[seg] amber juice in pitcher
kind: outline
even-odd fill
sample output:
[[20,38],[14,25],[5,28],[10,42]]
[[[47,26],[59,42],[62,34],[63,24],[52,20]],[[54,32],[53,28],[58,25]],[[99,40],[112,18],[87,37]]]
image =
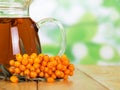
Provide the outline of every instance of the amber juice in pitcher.
[[8,64],[8,63],[10,59],[14,59],[16,54],[21,53],[25,53],[30,54],[34,52],[36,53],[40,53],[41,51],[39,39],[37,32],[38,34],[38,28],[36,26],[35,22],[33,21],[28,17],[24,18],[0,18],[0,64]]
[[53,18],[45,18],[40,20],[36,22],[35,22],[30,18],[29,13],[29,7],[31,3],[34,0],[0,0],[0,64],[8,64],[10,59],[15,59],[15,55],[19,53],[23,54],[26,53],[29,55],[32,53],[37,53],[37,54],[41,53],[41,47],[39,38],[38,33],[38,28],[40,29],[41,26],[47,22],[54,23],[57,25],[61,33],[61,37],[62,39],[61,44],[61,48],[58,54],[58,55],[62,55],[64,53],[65,49],[66,42],[65,33],[64,29],[61,23],[57,20]]

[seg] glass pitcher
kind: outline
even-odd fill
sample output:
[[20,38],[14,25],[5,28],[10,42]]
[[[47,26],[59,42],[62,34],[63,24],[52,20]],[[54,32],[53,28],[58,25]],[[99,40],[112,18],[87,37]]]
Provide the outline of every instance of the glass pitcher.
[[61,48],[58,54],[58,55],[62,55],[64,53],[65,49],[65,32],[63,27],[60,22],[53,18],[45,18],[37,22],[33,21],[29,16],[29,6],[32,1],[33,0],[0,0],[0,64],[8,64],[9,60],[14,59],[16,54],[20,53],[22,54],[26,53],[30,55],[32,53],[37,53],[37,54],[41,53],[41,48],[40,39],[38,35],[38,31],[39,31],[41,26],[47,22],[54,23],[58,26],[61,33],[62,40],[61,44]]

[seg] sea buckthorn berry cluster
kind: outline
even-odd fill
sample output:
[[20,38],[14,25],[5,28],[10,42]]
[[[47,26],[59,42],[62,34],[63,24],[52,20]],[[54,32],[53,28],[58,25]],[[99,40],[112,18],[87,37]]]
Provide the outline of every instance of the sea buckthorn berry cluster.
[[24,55],[18,54],[16,55],[16,59],[14,60],[10,60],[9,63],[10,65],[9,70],[13,75],[17,75],[26,76],[30,78],[38,78],[36,77],[46,78],[47,82],[54,82],[55,79],[66,79],[64,80],[68,79],[68,76],[72,76],[74,71],[74,65],[70,63],[70,62],[66,55],[58,56],[50,56],[42,54],[37,55],[36,53],[32,53],[31,55],[25,54]]

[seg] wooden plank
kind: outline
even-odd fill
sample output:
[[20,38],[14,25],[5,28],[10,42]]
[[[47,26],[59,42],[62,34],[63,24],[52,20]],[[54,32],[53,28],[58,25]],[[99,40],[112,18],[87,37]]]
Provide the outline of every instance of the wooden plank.
[[17,83],[13,83],[6,81],[0,81],[0,90],[37,90],[37,83],[35,82],[25,82]]
[[38,90],[109,90],[107,88],[97,82],[90,78],[82,72],[81,72],[77,69],[76,68],[74,76],[70,77],[68,81],[58,81],[54,83],[40,82],[38,84]]
[[84,66],[80,65],[79,67],[78,65],[79,70],[80,70],[89,75],[97,81],[99,82],[108,88],[110,89],[108,90],[120,90],[120,66],[102,66],[88,65]]

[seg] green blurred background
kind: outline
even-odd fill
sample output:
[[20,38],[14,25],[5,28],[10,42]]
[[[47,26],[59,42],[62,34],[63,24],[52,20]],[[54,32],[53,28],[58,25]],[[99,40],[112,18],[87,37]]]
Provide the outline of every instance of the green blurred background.
[[[77,64],[88,64],[109,65],[120,65],[120,0],[36,0],[31,4],[30,11],[30,15],[33,20],[38,21],[43,18],[50,17],[56,18],[57,19],[62,23],[64,27],[66,32],[67,42],[65,54],[69,57],[72,63]],[[42,26],[40,32],[40,36],[42,47],[43,53],[48,53],[51,55],[56,55],[60,49],[61,38],[60,33],[58,29],[55,25],[48,24],[47,26],[43,27]]]

